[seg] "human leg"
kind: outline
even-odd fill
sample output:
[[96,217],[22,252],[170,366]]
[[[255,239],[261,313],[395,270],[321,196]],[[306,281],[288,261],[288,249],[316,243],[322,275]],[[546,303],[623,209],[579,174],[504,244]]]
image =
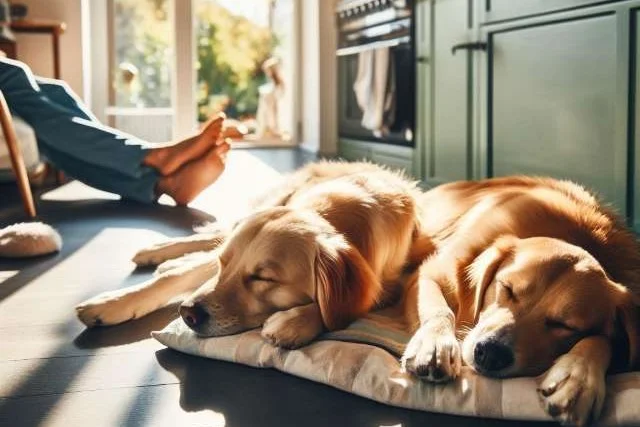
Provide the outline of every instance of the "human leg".
[[[154,144],[152,149],[147,151],[147,154],[143,160],[143,164],[154,168],[164,175],[169,175],[175,172],[185,163],[190,160],[202,157],[211,146],[211,142],[215,142],[220,134],[225,117],[222,113],[210,119],[203,127],[202,131],[176,144],[174,141],[163,143]],[[59,80],[37,77],[36,81],[43,93],[52,101],[76,114],[83,119],[98,123],[99,121],[69,86],[66,82]]]
[[[22,117],[34,128],[40,144],[41,151],[57,166],[69,175],[96,187],[142,201],[154,200],[157,191],[171,195],[180,204],[186,204],[207,184],[211,184],[223,170],[222,160],[213,157],[228,150],[228,144],[218,145],[224,116],[219,116],[211,120],[199,134],[181,141],[157,145],[153,145],[127,134],[100,124],[77,99],[67,93],[67,97],[58,92],[65,87],[48,87],[50,95],[55,92],[54,100],[49,98],[27,66],[17,61],[1,59],[0,64],[0,88],[6,96],[13,111]],[[158,175],[166,175],[167,179],[157,183]]]
[[98,122],[100,121],[95,116],[84,104],[81,99],[71,88],[65,81],[40,77],[36,77],[36,82],[44,95],[57,104],[72,111],[80,117],[87,120]]
[[[3,92],[12,111],[26,121],[34,130],[38,138],[40,145],[85,162],[126,175],[137,177],[145,173],[142,162],[146,154],[142,147],[144,142],[122,132],[117,131],[87,119],[48,98],[38,84],[35,77],[27,66],[20,62],[7,59],[0,59],[0,88]],[[78,175],[78,171],[64,171],[73,175]]]
[[87,113],[88,109],[80,103],[74,111],[64,105],[60,105],[46,95],[29,68],[21,62],[7,59],[0,59],[0,88],[3,92],[11,109],[33,127],[41,143],[51,145],[58,151],[66,152],[70,156],[87,159],[93,164],[133,176],[139,176],[144,165],[154,167],[163,175],[168,175],[174,172],[185,163],[200,157],[215,147],[222,125],[223,115],[213,118],[201,132],[187,139],[160,144],[152,144],[121,131],[103,125],[96,121]]
[[68,172],[69,176],[96,188],[121,195],[124,198],[144,203],[153,203],[161,194],[166,194],[173,198],[178,205],[186,205],[190,202],[203,190],[217,179],[224,170],[224,157],[230,148],[226,142],[219,145],[208,154],[199,159],[189,162],[169,176],[161,176],[154,168],[147,168],[145,173],[135,178],[117,173],[111,170],[88,164],[49,147],[43,147],[43,154],[61,169],[65,171],[83,171],[80,177]]

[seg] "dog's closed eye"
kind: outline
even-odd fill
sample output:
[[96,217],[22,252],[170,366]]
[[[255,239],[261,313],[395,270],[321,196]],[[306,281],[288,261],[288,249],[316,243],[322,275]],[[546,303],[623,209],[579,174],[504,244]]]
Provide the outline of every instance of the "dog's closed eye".
[[260,281],[265,282],[276,282],[276,279],[272,277],[267,276],[263,274],[252,274],[248,276],[247,281],[252,282]]
[[513,290],[513,288],[511,284],[507,282],[501,281],[498,282],[500,296],[504,297],[510,301],[515,302],[518,300]]
[[580,333],[579,329],[567,324],[561,320],[556,319],[552,318],[545,318],[545,324],[548,329],[553,330],[570,333]]
[[259,274],[252,274],[245,277],[245,285],[247,289],[251,291],[255,295],[260,295],[265,293],[269,291],[275,287],[277,283],[273,278]]

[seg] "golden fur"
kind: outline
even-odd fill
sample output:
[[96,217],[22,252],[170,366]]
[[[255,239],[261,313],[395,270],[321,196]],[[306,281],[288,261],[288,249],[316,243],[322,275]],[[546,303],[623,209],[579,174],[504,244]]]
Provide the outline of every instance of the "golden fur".
[[[134,299],[127,290],[103,294],[78,306],[80,320],[91,326],[118,323],[159,308],[177,294],[202,286],[183,303],[180,311],[190,327],[203,336],[225,335],[263,326],[263,336],[278,346],[295,347],[306,344],[323,331],[342,328],[374,308],[390,304],[402,294],[402,285],[400,278],[408,261],[417,264],[433,247],[420,233],[416,201],[420,194],[413,183],[398,174],[368,163],[317,162],[293,174],[287,181],[257,203],[256,213],[241,221],[229,232],[218,232],[211,236],[177,240],[139,253],[134,259],[139,264],[155,264],[188,253],[192,254],[163,265],[157,278],[134,289]],[[201,250],[208,251],[203,254],[192,253]]]
[[612,211],[604,207],[584,189],[573,183],[546,178],[509,177],[475,182],[459,182],[441,186],[424,194],[421,200],[423,231],[433,238],[436,252],[424,262],[415,276],[406,300],[407,316],[417,329],[402,360],[407,369],[431,381],[446,381],[456,376],[463,361],[482,374],[501,377],[546,374],[541,383],[540,393],[547,410],[561,421],[582,424],[598,414],[604,397],[604,376],[613,358],[628,368],[638,367],[640,319],[637,294],[640,283],[640,253],[635,237]]
[[546,178],[515,177],[447,184],[422,194],[405,178],[370,164],[318,162],[301,169],[257,203],[255,214],[239,222],[232,230],[170,241],[139,252],[133,260],[140,265],[159,264],[157,278],[134,287],[100,295],[77,307],[79,318],[89,326],[119,323],[160,308],[180,293],[192,293],[180,308],[184,320],[201,336],[225,335],[262,326],[262,337],[282,347],[298,347],[311,341],[324,330],[341,328],[374,308],[389,305],[401,295],[406,319],[415,332],[401,361],[406,369],[430,381],[441,382],[457,377],[463,361],[481,374],[499,377],[541,374],[539,394],[547,411],[562,422],[583,424],[599,414],[605,394],[605,373],[616,362],[628,369],[638,366],[640,322],[638,295],[640,283],[640,252],[634,236],[615,215],[577,184]]

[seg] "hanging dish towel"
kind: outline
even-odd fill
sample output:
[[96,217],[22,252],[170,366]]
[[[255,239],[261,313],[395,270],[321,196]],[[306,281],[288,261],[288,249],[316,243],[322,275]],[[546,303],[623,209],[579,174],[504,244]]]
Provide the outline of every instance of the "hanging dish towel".
[[395,80],[393,72],[393,61],[389,48],[380,48],[359,53],[357,75],[353,87],[358,105],[363,112],[362,123],[363,127],[372,131],[379,136],[387,132],[394,119],[395,101]]

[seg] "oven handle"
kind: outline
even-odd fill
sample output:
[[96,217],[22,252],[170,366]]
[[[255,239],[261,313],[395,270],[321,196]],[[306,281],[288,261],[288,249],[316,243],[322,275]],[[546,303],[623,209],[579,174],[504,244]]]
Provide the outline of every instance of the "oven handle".
[[336,51],[337,56],[345,56],[352,55],[371,50],[380,48],[393,47],[410,42],[410,36],[405,36],[390,40],[379,41],[357,46],[341,48]]

